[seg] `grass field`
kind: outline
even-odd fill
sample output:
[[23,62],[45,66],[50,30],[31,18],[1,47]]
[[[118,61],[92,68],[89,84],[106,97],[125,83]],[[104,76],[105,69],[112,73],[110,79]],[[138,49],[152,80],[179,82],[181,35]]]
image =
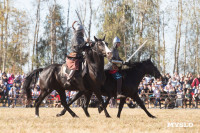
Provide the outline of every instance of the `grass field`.
[[[89,108],[89,111],[92,117],[87,118],[81,108],[71,108],[80,118],[73,118],[67,113],[62,117],[57,118],[55,115],[60,112],[62,108],[40,108],[40,118],[35,118],[34,112],[34,108],[0,108],[0,132],[8,133],[9,132],[17,133],[19,132],[23,133],[28,132],[57,133],[67,132],[88,133],[92,132],[93,133],[99,132],[103,133],[105,132],[116,133],[120,133],[122,132],[127,133],[150,132],[158,133],[163,132],[200,132],[200,109],[176,109],[172,110],[158,109],[149,109],[150,113],[151,113],[157,117],[156,119],[152,119],[148,117],[142,109],[131,109],[127,108],[123,109],[122,114],[120,119],[116,118],[117,110],[116,108],[108,108],[108,111],[113,118],[105,118],[104,113],[98,114],[97,108]],[[192,123],[194,127],[168,127],[168,123]]]

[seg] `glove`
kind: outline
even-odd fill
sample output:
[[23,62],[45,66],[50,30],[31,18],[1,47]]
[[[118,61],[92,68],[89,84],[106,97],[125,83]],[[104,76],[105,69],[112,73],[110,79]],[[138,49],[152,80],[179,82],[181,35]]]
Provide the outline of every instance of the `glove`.
[[123,65],[129,65],[129,62],[123,61]]

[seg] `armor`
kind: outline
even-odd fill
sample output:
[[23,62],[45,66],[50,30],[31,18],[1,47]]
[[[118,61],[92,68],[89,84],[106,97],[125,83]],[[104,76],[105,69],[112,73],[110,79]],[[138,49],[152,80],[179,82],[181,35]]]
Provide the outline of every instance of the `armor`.
[[113,44],[119,42],[120,43],[121,42],[119,38],[116,36],[113,40]]
[[122,65],[122,60],[119,56],[119,54],[118,50],[116,46],[117,43],[121,41],[120,40],[118,37],[115,37],[113,40],[113,46],[111,50],[112,54],[112,56],[109,61],[104,67],[105,70],[112,70],[113,62],[115,65],[116,63],[118,67],[121,63]]
[[75,28],[76,31],[79,31],[84,30],[83,26],[79,24],[77,24],[77,26]]

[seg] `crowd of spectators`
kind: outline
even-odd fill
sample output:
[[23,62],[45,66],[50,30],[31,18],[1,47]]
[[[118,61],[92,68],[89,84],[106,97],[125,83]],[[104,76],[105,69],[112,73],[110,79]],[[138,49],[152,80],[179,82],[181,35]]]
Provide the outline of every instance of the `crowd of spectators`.
[[[175,74],[171,75],[168,73],[166,74],[165,74],[162,80],[160,79],[154,79],[149,76],[144,77],[139,86],[139,94],[141,99],[147,104],[148,108],[151,108],[152,103],[155,107],[157,107],[158,103],[160,108],[171,108],[178,107],[187,108],[189,104],[189,108],[198,108],[198,104],[200,97],[200,76],[199,74],[196,76],[191,73],[187,73],[186,75],[174,73]],[[162,107],[161,103],[162,104],[164,105]]]
[[[153,107],[167,108],[171,108],[178,107],[187,108],[189,104],[189,108],[198,108],[198,103],[200,100],[200,75],[195,76],[191,73],[187,73],[186,75],[174,73],[172,76],[168,73],[164,75],[163,79],[155,79],[147,74],[141,82],[138,88],[139,95],[142,100],[147,106],[149,108]],[[13,74],[9,72],[7,73],[2,73],[0,69],[0,106],[7,107],[15,107],[19,102],[19,106],[25,106],[25,103],[20,96],[22,92],[22,87],[25,75],[26,74]],[[50,106],[46,104],[53,103],[53,107],[61,107],[60,97],[56,91],[53,91],[43,102],[45,106]],[[32,86],[32,98],[37,99],[40,93],[40,88],[38,84],[36,86]],[[66,101],[69,102],[70,100],[76,93],[75,91],[66,91],[66,97],[67,95]],[[110,107],[117,107],[117,102],[113,97],[110,101]],[[72,104],[72,107],[78,107],[82,104],[81,98]],[[91,103],[97,103],[95,97],[91,98]],[[104,100],[107,98],[103,96]],[[34,104],[34,99],[32,103]]]

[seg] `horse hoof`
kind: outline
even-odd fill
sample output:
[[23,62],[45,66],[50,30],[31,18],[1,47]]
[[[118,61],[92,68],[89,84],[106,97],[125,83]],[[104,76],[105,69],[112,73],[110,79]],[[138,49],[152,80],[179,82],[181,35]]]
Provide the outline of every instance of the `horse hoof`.
[[39,118],[39,115],[35,115],[35,118]]
[[74,116],[72,117],[74,118],[80,118],[76,115]]
[[61,114],[57,114],[56,117],[58,117],[63,116]]
[[149,116],[152,118],[157,118],[154,116]]
[[107,116],[105,117],[107,118],[111,118],[111,116],[109,115]]
[[99,115],[103,110],[103,108],[102,107],[98,107],[98,109]]

